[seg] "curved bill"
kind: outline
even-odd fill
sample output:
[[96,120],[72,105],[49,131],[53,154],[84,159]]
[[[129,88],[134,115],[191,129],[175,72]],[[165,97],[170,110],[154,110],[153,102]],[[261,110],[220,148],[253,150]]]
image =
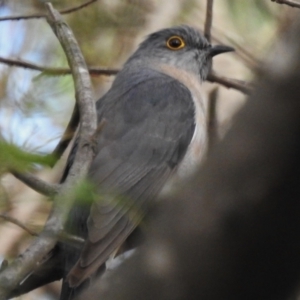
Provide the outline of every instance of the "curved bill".
[[223,53],[235,51],[235,49],[231,47],[227,46],[219,45],[214,45],[216,46],[212,46],[209,51],[211,57],[214,57],[215,56]]

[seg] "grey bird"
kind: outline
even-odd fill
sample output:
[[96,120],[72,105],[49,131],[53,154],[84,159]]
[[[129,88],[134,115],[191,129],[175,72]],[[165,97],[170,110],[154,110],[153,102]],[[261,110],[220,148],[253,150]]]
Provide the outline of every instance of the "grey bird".
[[[63,246],[65,268],[64,281],[61,299],[71,299],[78,289],[95,276],[102,273],[108,258],[128,240],[146,214],[156,198],[167,184],[176,179],[184,178],[191,174],[205,152],[206,140],[206,126],[205,107],[201,92],[201,83],[206,79],[212,64],[212,57],[225,52],[233,51],[233,48],[225,46],[212,46],[198,30],[188,26],[178,26],[161,30],[149,35],[128,60],[116,77],[110,89],[97,103],[98,123],[105,119],[105,124],[97,142],[97,150],[88,175],[89,180],[94,184],[99,195],[92,204],[88,204],[83,201],[76,201],[67,224],[67,229],[70,233],[83,237],[86,241],[81,249],[75,249],[68,245]],[[63,180],[67,174],[76,152],[76,142],[69,157]]]
[[[136,52],[129,58],[121,72],[116,77],[111,88],[97,103],[98,122],[105,119],[105,125],[97,143],[97,151],[89,173],[89,178],[96,187],[101,197],[91,205],[90,213],[87,219],[86,241],[75,264],[68,273],[66,280],[70,287],[77,287],[103,266],[111,254],[122,245],[138,225],[149,209],[154,199],[168,182],[176,177],[186,177],[192,172],[204,153],[206,141],[206,124],[205,109],[201,92],[201,82],[205,80],[211,68],[213,56],[233,50],[230,46],[212,46],[200,32],[190,26],[179,26],[161,30],[150,35],[140,45]],[[75,230],[74,234],[78,234],[78,224],[85,222],[80,215],[81,220],[74,219],[70,222]]]

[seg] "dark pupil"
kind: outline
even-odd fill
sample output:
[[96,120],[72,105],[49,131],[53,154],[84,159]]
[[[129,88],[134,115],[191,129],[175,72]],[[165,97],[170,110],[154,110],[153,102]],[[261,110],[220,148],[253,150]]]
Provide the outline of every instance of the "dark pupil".
[[176,48],[180,47],[182,43],[180,39],[176,38],[174,38],[169,41],[169,45],[174,48]]

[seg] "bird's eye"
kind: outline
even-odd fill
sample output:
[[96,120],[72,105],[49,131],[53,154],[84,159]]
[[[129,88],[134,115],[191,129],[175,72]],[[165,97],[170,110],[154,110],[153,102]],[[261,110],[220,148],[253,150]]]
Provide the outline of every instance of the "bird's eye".
[[172,50],[177,50],[181,49],[185,47],[185,43],[183,39],[181,37],[177,36],[173,36],[169,38],[166,43],[167,47]]

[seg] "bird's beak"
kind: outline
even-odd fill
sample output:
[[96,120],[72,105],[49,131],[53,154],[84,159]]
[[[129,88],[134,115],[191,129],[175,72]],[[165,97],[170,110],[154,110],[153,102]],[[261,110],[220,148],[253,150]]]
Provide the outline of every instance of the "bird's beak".
[[209,50],[209,53],[211,57],[214,57],[215,56],[223,53],[235,51],[235,49],[231,47],[227,46],[219,45],[214,45],[216,46],[212,46]]

